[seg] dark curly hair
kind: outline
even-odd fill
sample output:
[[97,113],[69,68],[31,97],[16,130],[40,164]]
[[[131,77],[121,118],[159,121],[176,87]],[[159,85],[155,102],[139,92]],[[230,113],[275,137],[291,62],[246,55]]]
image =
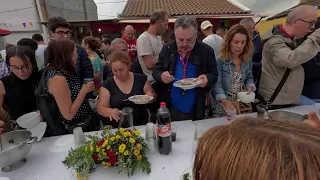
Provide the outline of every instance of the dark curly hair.
[[67,28],[71,29],[71,24],[63,18],[61,17],[53,17],[51,18],[50,18],[47,25],[49,29],[52,32],[56,32],[54,31],[58,28]]
[[93,51],[97,52],[99,49],[101,45],[98,41],[98,40],[91,36],[88,36],[84,38],[83,41],[84,43],[89,45],[89,48]]

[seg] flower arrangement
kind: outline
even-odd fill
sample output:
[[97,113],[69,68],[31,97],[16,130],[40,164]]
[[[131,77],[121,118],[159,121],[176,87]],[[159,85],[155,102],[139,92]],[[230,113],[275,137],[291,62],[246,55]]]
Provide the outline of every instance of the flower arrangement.
[[117,166],[119,169],[118,173],[125,172],[129,175],[127,176],[133,175],[138,169],[149,174],[151,171],[151,166],[149,161],[145,154],[147,149],[147,145],[144,140],[140,135],[140,130],[126,130],[121,128],[114,133],[113,133],[108,129],[106,129],[102,132],[100,138],[98,133],[95,134],[98,136],[88,136],[89,140],[82,146],[76,149],[71,149],[71,150],[66,158],[63,162],[64,165],[75,170],[78,178],[78,180],[87,180],[90,174],[98,165],[103,165],[105,168]]

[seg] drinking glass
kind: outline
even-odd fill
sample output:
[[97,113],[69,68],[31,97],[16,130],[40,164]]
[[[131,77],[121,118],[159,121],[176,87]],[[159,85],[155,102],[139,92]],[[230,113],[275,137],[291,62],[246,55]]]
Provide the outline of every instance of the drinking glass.
[[257,114],[257,118],[265,119],[263,118],[265,118],[265,114],[267,107],[267,106],[262,104],[258,104],[257,106],[256,104]]
[[129,107],[125,107],[121,110],[120,114],[121,113],[119,124],[119,128],[133,128],[133,113],[132,115],[133,109]]
[[229,121],[235,119],[236,115],[236,109],[228,109],[227,111],[226,109],[227,118]]

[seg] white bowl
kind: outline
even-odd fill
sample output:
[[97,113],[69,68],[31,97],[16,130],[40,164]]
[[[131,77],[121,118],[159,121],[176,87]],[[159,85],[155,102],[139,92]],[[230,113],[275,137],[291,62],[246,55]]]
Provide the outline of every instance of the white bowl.
[[46,122],[40,122],[40,123],[36,125],[36,126],[29,130],[31,132],[33,137],[37,137],[37,141],[40,141],[44,135],[46,130],[47,124]]
[[238,100],[239,98],[240,102],[245,103],[250,103],[254,102],[255,98],[255,93],[253,92],[249,93],[251,94],[246,94],[249,92],[239,92],[238,94],[237,92]]
[[26,114],[18,118],[17,121],[16,121],[19,126],[23,128],[30,129],[31,129],[40,123],[41,119],[41,117],[40,113],[36,112],[33,112]]

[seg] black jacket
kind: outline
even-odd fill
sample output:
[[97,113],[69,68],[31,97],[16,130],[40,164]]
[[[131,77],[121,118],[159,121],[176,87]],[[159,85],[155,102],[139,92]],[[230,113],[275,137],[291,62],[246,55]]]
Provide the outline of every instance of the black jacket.
[[[196,114],[193,120],[199,120],[204,118],[205,112],[205,101],[206,97],[205,94],[209,92],[214,85],[216,81],[218,76],[216,62],[214,51],[211,47],[199,41],[197,41],[194,47],[190,56],[189,62],[197,65],[197,76],[204,74],[208,77],[208,85],[204,88],[197,88]],[[170,74],[175,74],[176,62],[179,54],[176,43],[175,41],[165,45],[160,53],[158,62],[153,72],[153,76],[156,81],[163,83],[165,91],[159,96],[162,98],[162,101],[165,101],[168,107],[172,105],[170,101],[171,97],[171,92],[172,83],[164,84],[161,78],[162,73],[168,70]]]
[[309,97],[307,98],[316,99],[320,99],[320,73],[319,75],[320,69],[320,53],[318,53],[314,58],[307,62],[302,65],[304,69],[305,73],[305,79],[304,86],[303,90],[302,95]]
[[[77,69],[77,73],[80,79],[81,83],[83,83],[84,79],[87,78],[94,78],[93,67],[91,61],[88,56],[84,48],[79,45],[76,45],[78,56],[77,65],[76,63]],[[46,67],[48,62],[47,59],[47,48],[44,52],[44,61]]]

